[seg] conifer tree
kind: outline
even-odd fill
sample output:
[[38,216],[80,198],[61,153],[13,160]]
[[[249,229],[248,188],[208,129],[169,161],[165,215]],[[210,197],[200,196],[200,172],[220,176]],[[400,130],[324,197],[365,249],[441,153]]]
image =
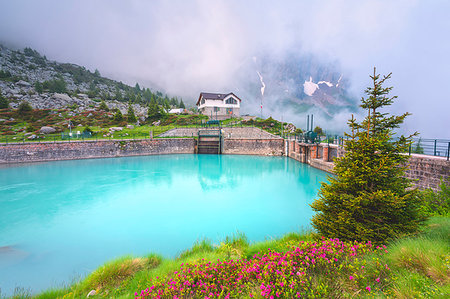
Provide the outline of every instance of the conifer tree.
[[121,122],[123,120],[123,116],[120,110],[118,109],[117,109],[114,115],[114,121],[119,122]]
[[100,110],[109,111],[109,109],[107,105],[104,100],[102,100],[99,106],[99,108]]
[[184,103],[183,102],[182,98],[180,101],[179,108],[185,109],[186,108]]
[[312,224],[322,236],[350,240],[369,241],[380,243],[400,235],[415,232],[423,219],[420,210],[420,199],[415,189],[409,189],[410,181],[404,177],[405,171],[405,164],[409,157],[401,153],[407,151],[413,137],[416,133],[408,137],[403,136],[395,137],[394,131],[410,113],[405,113],[399,116],[391,116],[380,111],[384,106],[391,105],[396,97],[389,97],[392,87],[383,87],[384,82],[389,79],[391,74],[381,77],[374,68],[374,75],[370,76],[373,82],[373,86],[366,89],[367,98],[362,98],[360,107],[367,111],[367,115],[361,123],[356,122],[353,116],[349,123],[351,134],[345,134],[350,138],[345,144],[345,155],[335,160],[335,177],[330,177],[328,183],[322,183],[318,198],[310,205],[316,213],[312,220]]
[[138,120],[137,119],[135,115],[134,110],[130,101],[129,103],[127,115],[127,118],[129,123],[134,123]]
[[9,107],[9,102],[2,94],[1,88],[0,90],[0,109],[10,108]]
[[161,116],[159,107],[154,97],[153,96],[149,104],[148,111],[148,121],[151,122],[159,119]]

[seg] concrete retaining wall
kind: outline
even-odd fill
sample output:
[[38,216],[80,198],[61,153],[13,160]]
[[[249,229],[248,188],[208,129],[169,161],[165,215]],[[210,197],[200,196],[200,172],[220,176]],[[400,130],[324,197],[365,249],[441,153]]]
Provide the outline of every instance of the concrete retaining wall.
[[178,139],[156,139],[134,140],[112,140],[93,141],[67,142],[48,142],[36,143],[12,144],[0,146],[0,164],[50,161],[80,159],[117,157],[147,155],[172,154],[188,153],[193,154],[194,150],[195,140],[187,138],[180,138]]

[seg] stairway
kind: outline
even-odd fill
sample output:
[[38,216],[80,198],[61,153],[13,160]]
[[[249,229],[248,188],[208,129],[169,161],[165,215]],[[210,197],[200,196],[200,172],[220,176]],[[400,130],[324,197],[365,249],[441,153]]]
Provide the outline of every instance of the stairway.
[[197,154],[222,154],[222,138],[220,129],[209,129],[207,130],[199,130],[198,134],[197,149]]

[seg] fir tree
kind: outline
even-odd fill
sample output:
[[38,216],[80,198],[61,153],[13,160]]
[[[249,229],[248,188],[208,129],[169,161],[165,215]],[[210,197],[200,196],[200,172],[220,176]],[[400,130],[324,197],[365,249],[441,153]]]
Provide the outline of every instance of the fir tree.
[[120,110],[118,109],[117,109],[115,114],[114,115],[114,121],[119,122],[121,122],[123,120],[123,116]]
[[154,98],[155,97],[152,97],[148,109],[148,121],[151,122],[160,119],[161,115],[159,107]]
[[137,94],[141,92],[141,89],[138,83],[137,82],[134,88],[135,93]]
[[382,87],[391,74],[381,77],[375,71],[372,77],[373,86],[366,89],[367,98],[362,98],[360,107],[367,111],[367,115],[361,123],[357,123],[353,116],[349,123],[351,134],[345,134],[350,138],[345,144],[345,155],[341,158],[335,159],[335,177],[330,177],[328,183],[323,183],[319,192],[319,198],[314,201],[311,206],[316,213],[312,220],[313,225],[322,236],[348,240],[370,241],[381,243],[402,234],[407,234],[416,231],[423,218],[420,212],[420,201],[416,190],[409,189],[410,181],[404,177],[405,171],[405,164],[409,157],[400,153],[406,151],[411,143],[412,135],[408,137],[402,136],[395,138],[393,130],[399,126],[410,113],[405,113],[399,116],[390,116],[386,113],[379,112],[381,108],[392,104],[395,97],[387,96],[393,87]]
[[117,86],[115,90],[115,94],[114,96],[115,100],[120,101],[122,101],[123,97],[122,98],[122,94],[119,88]]
[[420,137],[415,147],[412,152],[415,153],[420,154],[424,154],[424,150],[422,146],[421,145],[421,139]]
[[104,100],[102,100],[99,107],[100,110],[109,111],[109,109],[107,105]]
[[184,103],[183,102],[182,98],[180,101],[179,108],[181,108],[185,109],[186,108]]
[[130,101],[129,103],[127,115],[127,118],[129,123],[136,123],[137,119],[135,115],[134,110]]
[[9,107],[9,101],[2,95],[1,88],[0,91],[0,109],[10,108]]
[[37,93],[38,92],[39,94],[43,92],[43,85],[38,81],[36,81],[34,85],[34,87]]
[[163,106],[166,112],[169,112],[170,110],[170,105],[168,100],[166,98],[163,103]]

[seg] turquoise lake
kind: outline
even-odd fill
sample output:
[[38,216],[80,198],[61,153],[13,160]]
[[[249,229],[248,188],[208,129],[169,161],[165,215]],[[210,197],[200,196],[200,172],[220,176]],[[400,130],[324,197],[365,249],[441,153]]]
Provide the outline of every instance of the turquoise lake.
[[60,287],[84,276],[108,260],[125,255],[144,255],[154,251],[168,257],[174,257],[197,240],[207,238],[216,243],[238,231],[245,233],[251,242],[278,237],[286,233],[310,228],[310,219],[313,213],[309,205],[315,198],[321,182],[327,181],[327,173],[285,157],[272,157],[225,155],[163,155],[135,157],[52,162],[13,166],[0,168],[0,283],[1,295],[11,296],[15,287],[21,287],[35,293],[51,287]]

